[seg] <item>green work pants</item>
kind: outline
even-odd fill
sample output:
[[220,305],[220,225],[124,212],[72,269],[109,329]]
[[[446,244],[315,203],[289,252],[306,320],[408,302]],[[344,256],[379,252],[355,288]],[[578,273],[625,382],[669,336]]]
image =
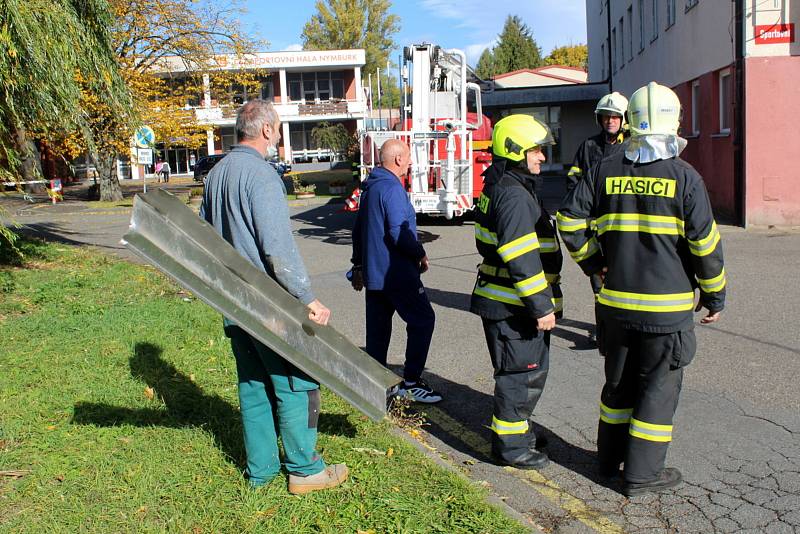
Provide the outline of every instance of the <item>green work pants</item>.
[[286,361],[271,349],[252,337],[238,326],[226,326],[226,333],[230,339],[237,366],[239,399],[244,433],[244,441],[247,457],[247,477],[252,486],[260,486],[267,483],[279,473],[281,465],[277,439],[279,433],[283,443],[286,470],[290,473],[303,476],[313,475],[325,469],[325,463],[316,450],[317,428],[320,406],[319,384]]

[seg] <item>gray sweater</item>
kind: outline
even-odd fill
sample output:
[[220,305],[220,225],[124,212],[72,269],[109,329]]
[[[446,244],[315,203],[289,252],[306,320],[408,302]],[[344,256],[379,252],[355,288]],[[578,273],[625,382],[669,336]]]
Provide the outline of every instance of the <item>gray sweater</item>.
[[306,269],[293,239],[283,183],[277,173],[256,149],[242,145],[235,145],[229,154],[216,164],[208,175],[199,216],[214,226],[215,230],[243,256],[258,268],[266,273],[304,304],[310,304],[314,299]]

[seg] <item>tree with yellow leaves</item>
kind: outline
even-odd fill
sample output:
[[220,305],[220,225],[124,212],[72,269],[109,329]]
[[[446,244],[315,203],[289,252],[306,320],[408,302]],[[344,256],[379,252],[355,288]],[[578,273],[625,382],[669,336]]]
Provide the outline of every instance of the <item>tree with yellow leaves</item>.
[[120,200],[122,195],[114,165],[118,157],[129,153],[134,129],[143,123],[152,127],[158,140],[166,144],[195,148],[206,142],[205,126],[198,123],[193,108],[202,101],[204,75],[213,72],[214,87],[250,87],[256,84],[259,73],[254,71],[243,73],[225,69],[220,54],[241,58],[253,52],[257,43],[240,33],[238,17],[241,10],[235,2],[228,7],[188,0],[109,0],[112,16],[111,35],[114,51],[123,77],[133,96],[136,121],[123,120],[86,86],[83,93],[82,104],[89,114],[91,127],[88,138],[84,132],[74,132],[62,139],[62,150],[72,157],[87,149],[98,171],[101,200]]

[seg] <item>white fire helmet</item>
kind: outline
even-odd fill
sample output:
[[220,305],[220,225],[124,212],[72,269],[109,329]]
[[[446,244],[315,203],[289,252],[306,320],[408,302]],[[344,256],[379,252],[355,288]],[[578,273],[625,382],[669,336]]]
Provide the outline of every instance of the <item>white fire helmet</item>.
[[632,96],[628,108],[628,116],[630,123],[631,136],[658,135],[677,135],[681,118],[682,111],[680,101],[676,94],[670,88],[652,82],[637,90]]
[[628,101],[625,96],[618,92],[613,92],[602,97],[598,102],[595,110],[595,114],[599,123],[599,115],[604,114],[622,117],[622,124],[625,125],[625,114],[628,107]]

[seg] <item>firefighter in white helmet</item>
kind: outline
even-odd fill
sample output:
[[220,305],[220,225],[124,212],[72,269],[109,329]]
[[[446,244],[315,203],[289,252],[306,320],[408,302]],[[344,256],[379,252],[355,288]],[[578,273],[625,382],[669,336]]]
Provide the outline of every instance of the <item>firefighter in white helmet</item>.
[[567,190],[574,188],[578,181],[586,175],[591,167],[602,159],[615,153],[620,150],[625,139],[625,115],[628,105],[627,98],[618,92],[613,92],[602,97],[598,102],[595,109],[595,119],[601,130],[598,134],[588,138],[581,144],[576,153],[567,177]]
[[[722,246],[703,178],[678,156],[688,143],[678,135],[681,110],[679,99],[671,89],[653,82],[633,93],[628,109],[631,137],[623,151],[598,163],[567,197],[557,215],[558,228],[569,251],[579,253],[578,263],[586,275],[600,274],[604,279],[598,298],[600,352],[605,356],[605,383],[601,395],[597,445],[601,473],[615,477],[624,462],[624,493],[630,496],[672,488],[682,481],[680,470],[665,467],[666,452],[673,435],[673,420],[683,377],[683,368],[692,361],[696,348],[693,312],[705,307],[709,312],[699,320],[701,324],[716,323],[724,306],[726,283]],[[700,296],[695,306],[695,290]]]
[[555,228],[536,195],[541,164],[546,160],[542,148],[555,142],[548,126],[529,115],[515,114],[499,120],[494,127],[492,141],[493,163],[484,173],[484,186],[475,210],[475,240],[477,249],[482,258],[472,295],[470,310],[481,317],[494,372],[495,388],[492,423],[492,452],[499,463],[523,469],[539,469],[548,463],[548,455],[536,449],[544,446],[544,440],[536,437],[532,423],[532,413],[542,393],[548,373],[550,332],[561,312],[562,303],[559,282],[562,258]]
[[[604,158],[612,155],[622,150],[625,139],[625,131],[627,127],[625,117],[628,105],[627,98],[618,92],[614,92],[604,96],[598,101],[595,111],[595,120],[601,129],[600,133],[585,140],[578,149],[567,177],[567,190],[571,191],[582,178],[587,175],[591,167],[598,163]],[[590,279],[591,288],[596,297],[601,285],[600,278],[593,275]],[[588,335],[591,342],[596,342],[596,328],[590,329]]]

